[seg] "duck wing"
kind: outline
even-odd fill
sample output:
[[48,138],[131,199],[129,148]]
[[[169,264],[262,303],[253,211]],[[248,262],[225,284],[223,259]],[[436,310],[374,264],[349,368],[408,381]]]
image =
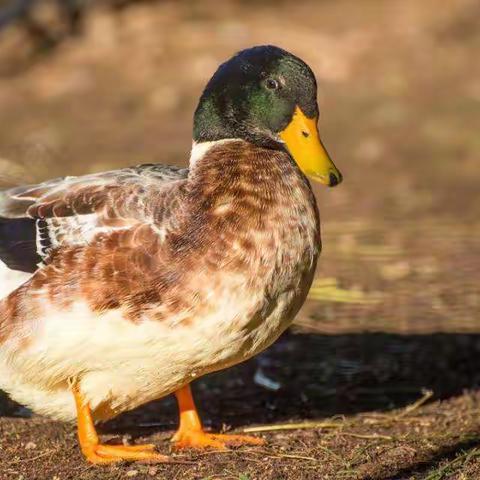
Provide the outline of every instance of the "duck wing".
[[98,234],[120,229],[127,229],[140,223],[160,225],[169,212],[169,205],[165,200],[166,194],[172,190],[173,185],[184,182],[189,170],[172,166],[153,165],[149,164],[87,176],[59,178],[35,185],[21,186],[0,192],[0,260],[11,270],[33,273],[43,264],[47,262],[51,253],[62,246],[83,245],[88,243]]

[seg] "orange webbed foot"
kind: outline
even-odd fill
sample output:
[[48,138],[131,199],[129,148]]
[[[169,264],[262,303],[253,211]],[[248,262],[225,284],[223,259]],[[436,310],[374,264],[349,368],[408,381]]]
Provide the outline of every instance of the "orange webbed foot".
[[190,430],[185,431],[178,431],[172,439],[173,445],[173,449],[177,450],[184,449],[203,449],[210,448],[220,450],[228,450],[228,446],[255,445],[263,445],[266,443],[263,439],[251,436],[240,435],[214,434],[207,433],[202,430],[198,431]]
[[265,441],[260,438],[243,435],[213,434],[204,432],[203,428],[194,403],[190,387],[191,386],[187,385],[175,392],[179,406],[180,416],[180,425],[178,430],[172,439],[173,445],[173,449],[179,450],[188,448],[195,449],[202,449],[209,448],[226,451],[228,446],[253,445],[264,445]]
[[159,454],[155,452],[155,446],[150,444],[129,446],[96,444],[97,445],[85,445],[82,450],[87,460],[94,464],[105,464],[116,463],[125,461],[130,462],[134,461],[148,463],[162,463],[170,461],[169,457]]
[[81,392],[77,381],[71,381],[71,389],[74,397],[77,410],[78,437],[81,450],[87,460],[91,463],[98,465],[116,463],[125,461],[129,462],[162,463],[171,461],[170,457],[156,453],[154,444],[134,445],[130,446],[126,445],[107,445],[100,443],[94,424],[91,411],[87,401],[85,401]]

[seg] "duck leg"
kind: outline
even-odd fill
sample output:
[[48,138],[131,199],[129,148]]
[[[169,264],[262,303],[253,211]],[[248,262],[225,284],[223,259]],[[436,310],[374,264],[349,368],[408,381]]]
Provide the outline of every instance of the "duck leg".
[[126,461],[140,461],[148,463],[153,463],[166,462],[170,461],[169,457],[155,453],[155,446],[151,444],[130,446],[116,445],[104,445],[100,443],[93,421],[90,408],[87,402],[85,402],[77,383],[72,383],[71,387],[75,400],[77,411],[78,435],[81,450],[88,461],[94,464],[105,464]]
[[175,393],[179,407],[180,419],[180,426],[176,433],[171,440],[174,444],[173,448],[177,449],[192,448],[198,449],[211,448],[222,450],[226,450],[226,446],[241,445],[245,444],[252,445],[262,445],[265,443],[263,439],[250,436],[238,435],[211,434],[204,432],[192,395],[190,385],[186,385]]

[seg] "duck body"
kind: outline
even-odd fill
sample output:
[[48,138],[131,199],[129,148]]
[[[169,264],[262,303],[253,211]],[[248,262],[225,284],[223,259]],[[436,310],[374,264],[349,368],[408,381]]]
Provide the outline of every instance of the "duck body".
[[26,282],[0,301],[0,388],[35,411],[62,420],[75,420],[76,411],[69,380],[75,377],[95,420],[104,420],[149,401],[170,394],[200,376],[245,361],[270,345],[290,324],[303,303],[310,288],[320,250],[319,214],[309,182],[288,153],[252,144],[240,139],[224,139],[194,146],[189,170],[170,169],[163,175],[161,167],[139,167],[136,172],[143,180],[120,171],[11,190],[0,197],[0,217],[20,218],[29,215],[42,219],[34,225],[40,235],[36,251],[42,253],[42,238],[47,237],[48,257]]
[[323,146],[318,131],[317,85],[313,72],[301,59],[276,46],[258,46],[241,51],[219,67],[202,92],[193,120],[193,144],[189,170],[157,165],[148,165],[82,177],[69,177],[0,192],[0,311],[0,387],[36,411],[61,420],[77,420],[79,445],[86,459],[95,465],[125,461],[170,462],[170,458],[155,452],[155,445],[102,445],[93,422],[108,419],[124,411],[174,392],[179,406],[179,427],[172,438],[173,448],[224,448],[230,445],[260,445],[264,440],[248,436],[205,433],[189,385],[193,379],[248,359],[274,342],[291,322],[305,300],[313,278],[320,249],[319,212],[307,176],[327,186],[337,186],[343,178]]

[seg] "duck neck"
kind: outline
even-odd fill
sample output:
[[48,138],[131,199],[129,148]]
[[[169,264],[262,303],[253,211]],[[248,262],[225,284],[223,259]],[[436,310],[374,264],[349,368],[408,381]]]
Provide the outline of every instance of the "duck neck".
[[306,178],[288,154],[282,150],[276,150],[255,145],[242,139],[224,139],[218,141],[194,143],[190,159],[190,167],[189,182],[191,192],[209,201],[213,205],[219,203],[224,204],[231,200],[236,199],[237,208],[239,198],[245,203],[256,203],[260,210],[265,210],[275,200],[298,191],[311,197],[311,191],[310,186]]

